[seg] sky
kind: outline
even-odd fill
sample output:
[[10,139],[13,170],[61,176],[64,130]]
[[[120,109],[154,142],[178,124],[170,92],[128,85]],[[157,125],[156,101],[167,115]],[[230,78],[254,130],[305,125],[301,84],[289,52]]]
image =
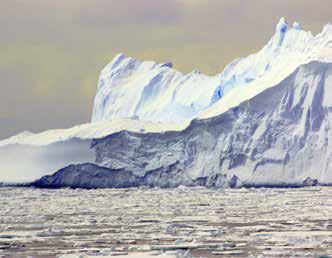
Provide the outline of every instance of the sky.
[[0,0],[0,140],[26,130],[36,132],[56,128],[66,128],[90,121],[99,72],[119,52],[144,60],[154,60],[160,62],[172,61],[175,68],[187,73],[196,69],[211,75],[221,72],[226,64],[236,58],[246,56],[257,51],[265,45],[274,32],[279,18],[284,17],[291,23],[298,20],[305,30],[310,30],[315,34],[321,31],[323,25],[332,21],[331,4],[330,0],[312,1],[308,0],[130,0]]

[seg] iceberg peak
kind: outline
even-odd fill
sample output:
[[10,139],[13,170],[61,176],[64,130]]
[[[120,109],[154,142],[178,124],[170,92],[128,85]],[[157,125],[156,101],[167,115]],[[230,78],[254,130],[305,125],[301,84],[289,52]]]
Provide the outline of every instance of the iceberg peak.
[[278,49],[282,44],[284,40],[286,34],[288,30],[288,24],[285,18],[283,16],[279,21],[276,27],[276,31],[272,41],[273,46]]
[[160,68],[163,67],[173,68],[173,63],[171,62],[164,62],[166,63],[161,63],[159,66]]
[[190,73],[195,74],[201,74],[200,70],[196,69],[195,69]]
[[322,34],[326,34],[331,33],[332,35],[332,24],[330,23],[329,23],[325,25],[322,31]]
[[113,59],[111,62],[111,65],[112,69],[116,68],[121,62],[122,61],[126,58],[124,54],[122,53],[118,53]]
[[282,17],[279,21],[276,28],[276,32],[279,33],[286,33],[286,32],[288,28],[288,24],[285,18],[286,17]]
[[295,21],[293,24],[293,28],[296,30],[301,30],[301,25],[297,22]]

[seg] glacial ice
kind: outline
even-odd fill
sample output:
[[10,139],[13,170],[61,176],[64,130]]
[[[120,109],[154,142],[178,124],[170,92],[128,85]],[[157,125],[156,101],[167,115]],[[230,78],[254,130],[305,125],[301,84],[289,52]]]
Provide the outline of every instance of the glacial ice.
[[296,22],[290,27],[284,18],[281,18],[276,27],[276,31],[266,46],[257,53],[244,58],[233,61],[225,68],[223,72],[214,76],[209,76],[195,72],[184,74],[173,69],[171,65],[167,66],[150,61],[143,62],[131,57],[127,58],[122,54],[117,55],[112,62],[103,69],[100,74],[98,87],[94,103],[92,122],[121,117],[138,117],[142,120],[164,122],[181,122],[190,120],[198,116],[205,110],[215,106],[216,101],[227,105],[228,101],[221,100],[236,88],[241,92],[243,87],[252,88],[255,94],[258,87],[270,87],[278,83],[290,74],[300,65],[314,60],[325,61],[332,61],[331,48],[332,36],[331,25],[326,25],[322,33],[314,36],[309,32],[302,30],[300,25]]
[[89,188],[102,187],[119,187],[142,186],[175,187],[180,185],[193,186],[229,187],[252,186],[297,186],[323,184],[332,184],[332,149],[329,140],[332,136],[330,128],[332,121],[332,64],[315,61],[299,67],[290,75],[281,82],[222,114],[211,118],[193,120],[185,130],[161,133],[139,133],[123,131],[91,141],[96,157],[95,164],[85,164],[66,167],[53,175],[44,177],[35,183],[36,186],[47,187],[62,187],[69,186]]

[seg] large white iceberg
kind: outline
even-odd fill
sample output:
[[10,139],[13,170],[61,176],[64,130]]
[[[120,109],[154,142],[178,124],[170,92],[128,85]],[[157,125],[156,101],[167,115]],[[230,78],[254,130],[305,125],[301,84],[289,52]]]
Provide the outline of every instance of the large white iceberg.
[[[327,143],[331,137],[331,100],[332,25],[326,25],[321,33],[315,36],[301,29],[297,22],[291,27],[282,18],[276,28],[275,34],[264,48],[257,53],[234,61],[225,68],[223,72],[215,76],[207,76],[195,71],[186,75],[173,69],[170,63],[141,62],[133,58],[127,58],[120,53],[100,74],[91,123],[67,129],[51,130],[37,134],[23,133],[0,142],[0,182],[26,182],[34,180],[71,164],[90,163],[110,169],[121,169],[131,173],[132,178],[149,176],[148,182],[162,184],[162,180],[167,180],[167,186],[174,186],[178,183],[195,184],[203,179],[213,183],[213,178],[224,178],[219,185],[235,184],[238,179],[248,184],[300,184],[308,178],[314,178],[321,183],[332,183],[331,174],[331,146]],[[174,172],[174,177],[159,179],[155,178],[155,171]],[[181,135],[168,142],[169,135]],[[144,139],[149,139],[149,144],[143,146]],[[171,169],[180,169],[182,173],[176,173]],[[93,142],[91,150],[91,139],[101,139]],[[244,107],[253,103],[255,107]],[[242,110],[241,116],[236,112]]]
[[185,130],[162,133],[142,133],[123,131],[92,141],[92,147],[95,152],[96,160],[94,164],[88,163],[65,167],[53,175],[44,177],[36,182],[35,186],[46,187],[83,187],[87,188],[106,187],[155,186],[161,187],[194,186],[200,185],[217,187],[264,186],[306,186],[320,184],[332,184],[332,148],[330,140],[332,136],[331,126],[332,122],[332,64],[314,61],[308,64],[302,65],[280,83],[264,91],[217,116],[210,118],[193,120]]

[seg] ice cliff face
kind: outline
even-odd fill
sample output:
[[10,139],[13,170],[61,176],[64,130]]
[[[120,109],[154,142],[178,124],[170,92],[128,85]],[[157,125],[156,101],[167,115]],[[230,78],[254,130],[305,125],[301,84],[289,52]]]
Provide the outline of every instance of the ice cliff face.
[[[289,76],[273,87],[267,89],[250,99],[216,117],[200,120],[193,120],[186,130],[160,133],[138,133],[123,131],[93,141],[92,146],[96,155],[96,165],[86,164],[65,168],[52,176],[44,177],[35,184],[39,186],[57,186],[96,187],[96,182],[103,181],[102,187],[113,187],[130,186],[144,185],[166,187],[174,187],[180,185],[200,185],[221,187],[246,185],[269,186],[332,184],[332,149],[330,140],[332,136],[331,128],[332,122],[332,63],[312,62],[298,68]],[[121,177],[113,176],[122,170]]]
[[283,17],[276,27],[275,33],[266,46],[259,52],[242,59],[235,60],[226,67],[222,73],[214,76],[207,76],[195,71],[188,74],[183,74],[173,69],[171,64],[158,64],[154,62],[142,62],[130,57],[126,58],[123,54],[117,55],[112,62],[103,69],[100,75],[93,111],[92,122],[121,117],[134,117],[148,121],[173,122],[180,122],[193,119],[203,111],[211,107],[235,88],[249,87],[254,88],[262,84],[266,88],[275,85],[292,73],[298,66],[314,60],[327,61],[332,61],[332,25],[326,25],[321,33],[315,36],[308,32],[304,31],[298,23],[290,27]]

